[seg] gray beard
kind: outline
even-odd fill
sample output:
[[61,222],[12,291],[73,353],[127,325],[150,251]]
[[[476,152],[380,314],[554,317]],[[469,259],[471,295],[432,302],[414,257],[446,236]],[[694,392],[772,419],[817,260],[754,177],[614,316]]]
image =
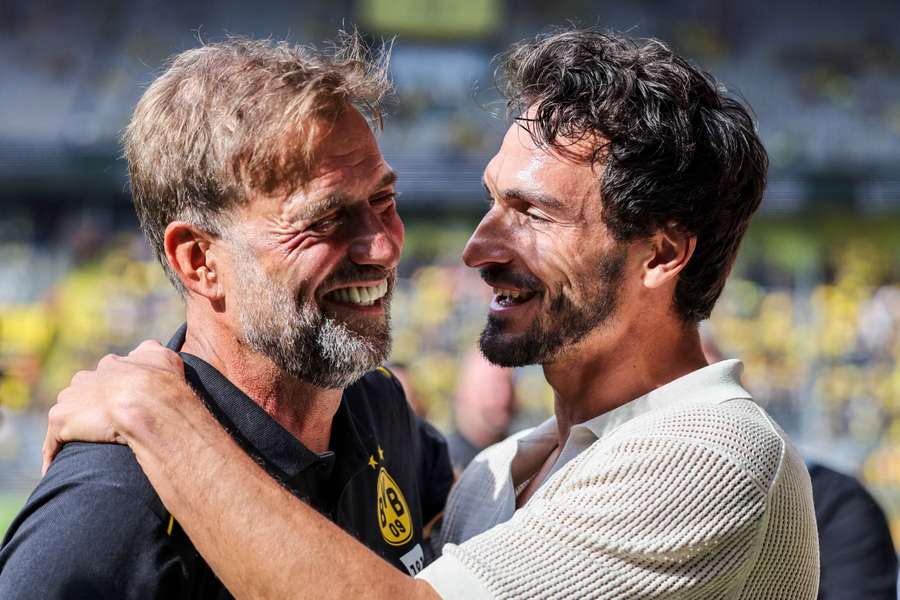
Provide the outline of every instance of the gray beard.
[[283,372],[311,385],[325,389],[345,388],[385,361],[391,350],[389,314],[390,293],[383,298],[385,319],[376,323],[367,323],[358,330],[345,322],[324,314],[315,301],[298,302],[284,287],[266,276],[255,258],[247,256],[238,261],[242,273],[243,293],[238,304],[239,322],[244,343],[253,350],[271,359]]

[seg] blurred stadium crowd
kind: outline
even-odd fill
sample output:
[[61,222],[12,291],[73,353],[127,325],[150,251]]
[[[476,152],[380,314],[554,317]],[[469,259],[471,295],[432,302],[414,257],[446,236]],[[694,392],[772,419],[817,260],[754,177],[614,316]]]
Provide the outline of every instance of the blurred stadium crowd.
[[[95,1],[76,3],[0,3],[0,246],[0,497],[28,493],[37,478],[43,414],[77,369],[92,367],[106,352],[126,352],[141,338],[165,338],[181,324],[181,305],[139,234],[130,212],[117,139],[142,88],[166,55],[225,32],[317,42],[334,35],[344,16],[377,35],[398,33],[391,69],[398,90],[380,143],[400,177],[400,211],[407,219],[407,247],[393,307],[395,338],[393,361],[406,366],[410,385],[427,417],[449,432],[461,357],[472,348],[484,318],[488,288],[459,262],[460,251],[482,208],[480,173],[505,128],[490,80],[490,58],[511,42],[568,19],[662,37],[736,87],[755,108],[772,161],[771,183],[760,217],[752,227],[730,283],[705,331],[724,355],[744,359],[748,386],[811,458],[862,476],[889,514],[896,539],[900,540],[900,176],[900,43],[895,26],[900,19],[900,4],[867,0],[854,3],[851,16],[840,2],[821,2],[813,15],[803,1],[783,1],[776,17],[764,4],[696,1],[616,3],[598,7],[582,0],[543,3],[520,0],[404,1],[391,10],[380,0],[276,3],[266,12],[238,2],[122,3]],[[522,369],[514,375],[519,410],[513,428],[533,424],[550,412],[553,398],[538,369]]]

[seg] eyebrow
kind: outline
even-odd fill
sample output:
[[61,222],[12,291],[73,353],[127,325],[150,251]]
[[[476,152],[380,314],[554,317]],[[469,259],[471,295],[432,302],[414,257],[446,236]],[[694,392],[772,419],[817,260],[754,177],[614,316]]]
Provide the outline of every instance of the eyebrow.
[[[338,193],[332,194],[320,200],[314,201],[306,205],[299,211],[298,218],[302,220],[309,220],[347,204],[351,203],[353,199],[345,194]],[[386,173],[379,181],[375,187],[376,190],[392,185],[398,180],[397,173],[391,170]]]
[[[540,206],[552,210],[561,210],[564,206],[563,202],[551,195],[539,192],[523,190],[518,188],[505,189],[499,192],[501,197]],[[483,182],[485,189],[489,192],[487,184]]]

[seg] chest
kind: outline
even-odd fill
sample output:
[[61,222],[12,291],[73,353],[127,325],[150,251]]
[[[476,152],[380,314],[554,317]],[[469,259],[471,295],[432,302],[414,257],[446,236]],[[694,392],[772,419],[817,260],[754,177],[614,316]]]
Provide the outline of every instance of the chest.
[[[286,488],[303,501],[313,506],[325,516],[402,572],[413,575],[419,572],[430,558],[430,549],[423,540],[422,510],[416,468],[402,461],[390,461],[387,451],[377,446],[364,463],[348,469],[337,469],[328,477],[317,478],[314,471],[285,484]],[[232,597],[182,532],[178,530],[172,541],[177,545],[182,567],[184,598],[220,599],[224,600]],[[303,542],[285,539],[283,543],[287,546]],[[298,581],[298,588],[304,584]]]

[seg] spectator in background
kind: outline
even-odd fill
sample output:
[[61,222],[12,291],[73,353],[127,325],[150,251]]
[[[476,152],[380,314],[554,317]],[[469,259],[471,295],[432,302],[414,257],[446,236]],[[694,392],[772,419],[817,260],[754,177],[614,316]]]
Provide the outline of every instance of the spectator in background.
[[427,411],[410,377],[408,365],[395,362],[390,365],[390,371],[403,388],[406,399],[410,407],[417,417],[422,418],[426,417]]
[[819,464],[808,463],[811,478],[816,519],[819,535],[821,576],[818,599],[823,600],[855,600],[861,598],[869,600],[895,600],[897,596],[897,558],[885,514],[875,500],[858,479],[835,471]]
[[[819,600],[893,600],[897,599],[897,583],[898,563],[887,520],[882,509],[858,479],[813,462],[807,461],[813,492],[814,509],[819,537],[820,569]],[[701,344],[705,355],[710,364],[725,359],[708,328],[702,328]]]
[[480,451],[506,438],[509,434],[509,426],[515,415],[517,404],[511,369],[492,365],[480,352],[472,350],[463,358],[454,401],[455,430],[448,436],[448,442],[451,462],[455,471],[459,474]]

